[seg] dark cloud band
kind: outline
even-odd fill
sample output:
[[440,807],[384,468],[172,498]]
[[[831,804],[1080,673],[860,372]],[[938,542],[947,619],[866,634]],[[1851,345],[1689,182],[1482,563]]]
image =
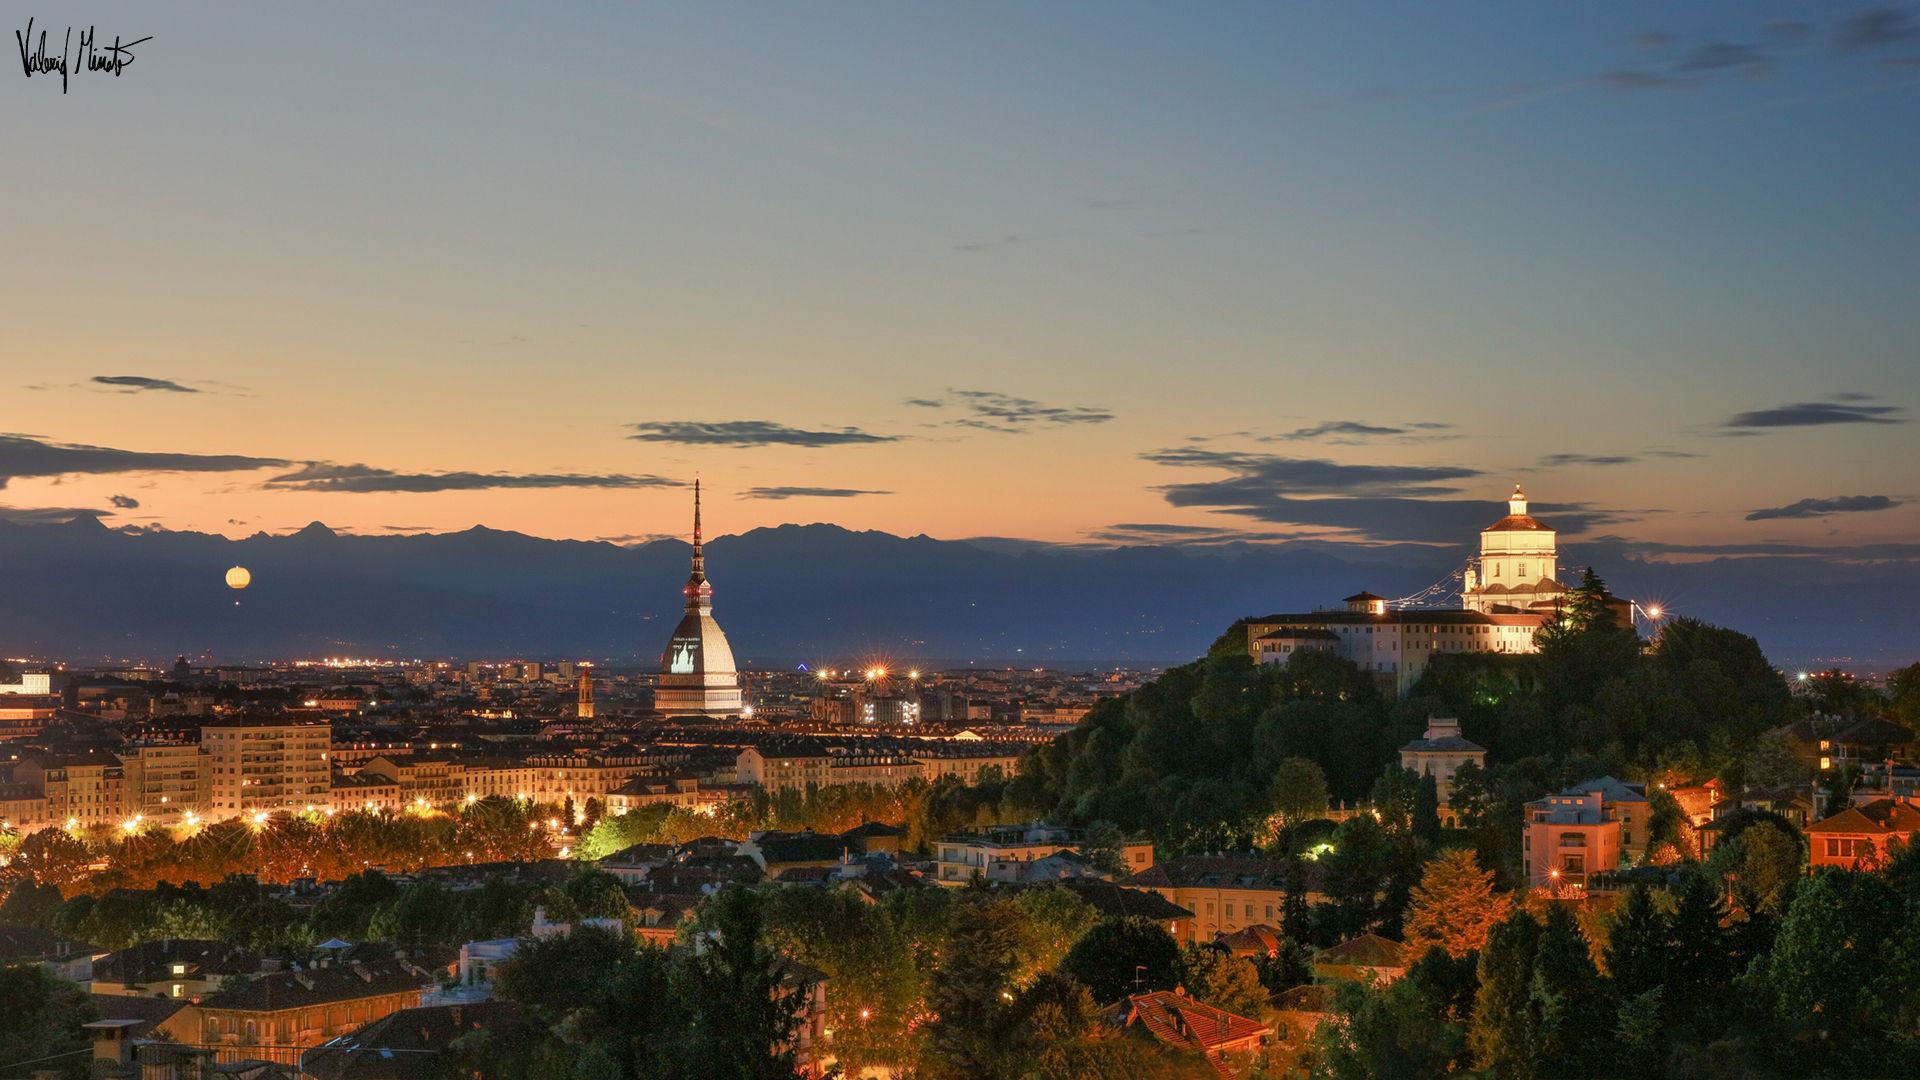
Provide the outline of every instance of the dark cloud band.
[[1745,516],[1746,521],[1815,518],[1840,513],[1881,511],[1897,507],[1902,504],[1884,495],[1858,495],[1827,498],[1805,498],[1786,506],[1758,509]]
[[657,476],[558,474],[486,474],[467,472],[408,474],[356,464],[309,463],[296,471],[269,479],[262,487],[274,490],[364,493],[423,493],[499,489],[626,488],[683,487],[685,482]]
[[27,435],[0,435],[0,488],[12,479],[77,474],[98,475],[143,472],[231,472],[292,465],[286,459],[227,455],[133,451],[76,444],[55,443]]
[[849,427],[834,431],[801,429],[766,421],[731,421],[721,422],[669,421],[636,423],[632,425],[636,432],[628,438],[645,442],[745,447],[775,445],[814,447],[892,442],[900,436],[877,435]]

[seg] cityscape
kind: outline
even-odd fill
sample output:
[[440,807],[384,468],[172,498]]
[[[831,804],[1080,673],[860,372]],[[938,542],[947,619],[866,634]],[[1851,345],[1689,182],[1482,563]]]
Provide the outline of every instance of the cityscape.
[[[1571,8],[1253,5],[480,8],[423,1],[370,9],[103,7],[86,27],[22,12],[0,117],[46,157],[7,172],[19,251],[0,277],[22,312],[0,351],[9,433],[0,435],[0,1080],[1439,1080],[1763,1080],[1920,1077],[1920,502],[1913,485],[1918,214],[1920,9],[1910,4]],[[114,169],[57,167],[111,145]]]

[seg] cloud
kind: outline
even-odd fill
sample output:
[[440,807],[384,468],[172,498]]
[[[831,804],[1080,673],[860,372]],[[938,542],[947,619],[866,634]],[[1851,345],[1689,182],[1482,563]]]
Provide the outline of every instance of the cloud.
[[905,404],[956,413],[946,424],[1002,433],[1021,433],[1045,426],[1061,426],[1104,423],[1114,419],[1114,414],[1103,409],[1084,406],[1056,406],[992,391],[966,390],[950,390],[942,398],[907,398]]
[[132,509],[137,508],[141,505],[137,499],[119,494],[109,496],[110,505],[118,509]]
[[674,534],[660,533],[649,533],[645,534],[628,534],[613,536],[605,536],[595,537],[597,541],[626,546],[636,546],[661,540],[679,539]]
[[119,388],[121,393],[136,393],[149,390],[182,393],[200,393],[197,389],[185,386],[171,380],[141,376],[124,375],[120,376],[93,376],[91,382],[98,384]]
[[1885,495],[1856,495],[1827,498],[1806,498],[1782,507],[1758,509],[1746,515],[1745,520],[1750,521],[1777,519],[1797,519],[1822,517],[1836,513],[1881,511],[1903,505]]
[[111,516],[111,511],[92,508],[27,508],[0,506],[0,520],[18,524],[65,524],[79,519]]
[[890,495],[891,491],[817,487],[791,486],[753,487],[742,493],[741,498],[777,500],[800,497],[846,498],[867,495]]
[[1664,51],[1676,41],[1674,35],[1659,31],[1648,31],[1632,36],[1629,40],[1637,48],[1648,53],[1659,53]]
[[1268,437],[1262,441],[1284,440],[1289,441],[1312,439],[1330,435],[1367,437],[1372,436],[1398,435],[1406,433],[1407,428],[1371,425],[1353,421],[1327,421],[1314,426],[1297,429],[1291,432]]
[[837,431],[815,431],[799,429],[768,421],[740,421],[718,422],[679,421],[675,422],[644,422],[631,425],[637,433],[628,438],[647,442],[745,447],[772,445],[787,445],[809,447],[896,442],[902,437],[867,433],[851,426]]
[[1102,530],[1091,530],[1087,534],[1091,540],[1123,546],[1152,545],[1160,546],[1173,545],[1187,546],[1238,543],[1286,543],[1298,538],[1265,532],[1207,526],[1161,523],[1119,523]]
[[1631,455],[1619,455],[1601,456],[1573,453],[1560,453],[1543,456],[1539,464],[1543,467],[1561,467],[1575,465],[1606,466],[1632,463],[1640,459]]
[[1907,422],[1905,418],[1896,415],[1904,410],[1894,406],[1871,405],[1848,403],[1872,399],[1868,396],[1849,395],[1846,402],[1804,402],[1739,413],[1726,420],[1721,427],[1730,431],[1748,429],[1845,424],[1899,424]]
[[485,474],[469,472],[426,474],[404,474],[359,464],[343,465],[311,461],[296,471],[269,479],[262,487],[275,490],[369,493],[422,493],[498,489],[617,488],[684,487],[683,481],[655,476],[556,474]]
[[[1233,474],[1225,479],[1169,484],[1156,488],[1171,506],[1204,508],[1274,524],[1345,530],[1374,541],[1464,542],[1504,512],[1497,500],[1435,498],[1460,492],[1457,481],[1483,476],[1482,470],[1457,466],[1345,465],[1322,459],[1304,459],[1179,447],[1141,455],[1145,460],[1164,465],[1223,469]],[[1577,504],[1535,504],[1535,510],[1553,527],[1571,535],[1617,519],[1617,514]]]
[[1678,71],[1693,73],[1733,71],[1752,76],[1770,75],[1774,69],[1774,58],[1761,46],[1723,42],[1712,42],[1697,46],[1688,52],[1676,67]]
[[1860,51],[1878,48],[1920,38],[1920,26],[1910,20],[1903,11],[1892,7],[1878,7],[1861,11],[1843,21],[1837,35],[1837,42],[1841,49],[1848,51]]
[[1168,466],[1221,468],[1239,474],[1234,479],[1198,485],[1174,485],[1183,488],[1209,487],[1238,489],[1250,494],[1319,494],[1417,496],[1455,493],[1460,487],[1444,482],[1481,476],[1479,469],[1448,466],[1368,465],[1342,465],[1326,459],[1306,459],[1184,447],[1141,454],[1144,460]]
[[44,477],[74,474],[98,475],[141,472],[228,472],[287,466],[293,463],[284,459],[230,455],[132,451],[86,445],[54,443],[35,436],[0,433],[0,488],[13,478]]

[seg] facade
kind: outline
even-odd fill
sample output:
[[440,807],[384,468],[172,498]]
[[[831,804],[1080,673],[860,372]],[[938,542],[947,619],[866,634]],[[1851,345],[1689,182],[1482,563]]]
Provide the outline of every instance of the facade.
[[273,812],[329,808],[331,786],[330,753],[330,723],[270,718],[242,718],[202,726],[201,747],[206,754],[203,764],[209,771],[207,816],[210,821]]
[[862,783],[891,788],[910,779],[925,777],[925,769],[920,761],[902,754],[860,751],[835,747],[799,755],[770,753],[748,746],[738,756],[736,770],[739,784],[763,786],[770,794],[841,784]]
[[1530,886],[1551,889],[1586,889],[1593,874],[1612,871],[1646,851],[1650,807],[1642,785],[1625,784],[1609,776],[1527,803],[1523,844],[1523,863]]
[[1430,718],[1428,727],[1422,738],[1413,740],[1400,750],[1401,766],[1423,776],[1430,775],[1435,777],[1440,804],[1444,809],[1449,805],[1454,775],[1461,766],[1468,763],[1484,768],[1486,753],[1485,749],[1460,736],[1459,720],[1451,718]]
[[[1239,855],[1183,856],[1155,865],[1127,881],[1130,887],[1157,892],[1166,900],[1195,913],[1183,926],[1185,943],[1209,944],[1222,934],[1230,934],[1254,925],[1279,925],[1288,888],[1288,866],[1284,861]],[[1315,889],[1312,866],[1308,864],[1308,880],[1301,884],[1308,904],[1326,901]]]
[[1815,867],[1870,868],[1883,865],[1892,841],[1910,845],[1916,832],[1920,832],[1920,807],[1897,799],[1880,799],[1862,806],[1853,806],[1806,828],[1810,846],[1810,866]]
[[1528,514],[1528,501],[1517,483],[1509,502],[1509,515],[1481,531],[1481,554],[1466,571],[1462,599],[1464,609],[1486,613],[1555,615],[1561,607],[1567,590],[1558,582],[1556,532]]
[[118,758],[104,753],[73,755],[31,755],[22,759],[14,771],[15,780],[44,799],[43,824],[71,827],[120,824],[127,819],[124,801],[124,768]]
[[[945,835],[937,843],[937,880],[944,885],[966,885],[977,872],[989,883],[1013,883],[1036,879],[1032,864],[1050,858],[1063,851],[1079,854],[1085,837],[1080,831],[1037,822],[1025,825],[991,827],[976,833]],[[1144,841],[1129,841],[1123,845],[1122,856],[1133,874],[1147,870],[1153,863],[1152,844]],[[1047,877],[1084,875],[1051,873]]]
[[696,479],[692,569],[686,589],[685,614],[668,641],[655,694],[655,710],[669,716],[738,716],[744,704],[738,675],[728,641],[712,614],[712,587],[705,576],[700,517],[699,483]]
[[243,1047],[248,1056],[292,1065],[302,1051],[401,1010],[419,1006],[424,988],[435,984],[444,973],[397,959],[370,963],[341,964],[260,975],[239,989],[213,993],[168,1018],[155,1029],[179,1043]]
[[197,744],[129,744],[116,751],[124,772],[124,811],[136,821],[169,825],[186,823],[191,817],[205,816],[210,794],[210,777]]

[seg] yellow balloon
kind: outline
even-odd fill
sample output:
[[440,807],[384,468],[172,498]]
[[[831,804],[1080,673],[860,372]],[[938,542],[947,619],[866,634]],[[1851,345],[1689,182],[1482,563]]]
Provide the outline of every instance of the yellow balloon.
[[237,590],[246,588],[250,584],[251,578],[250,572],[246,568],[239,566],[231,567],[225,574],[225,582],[231,588]]

